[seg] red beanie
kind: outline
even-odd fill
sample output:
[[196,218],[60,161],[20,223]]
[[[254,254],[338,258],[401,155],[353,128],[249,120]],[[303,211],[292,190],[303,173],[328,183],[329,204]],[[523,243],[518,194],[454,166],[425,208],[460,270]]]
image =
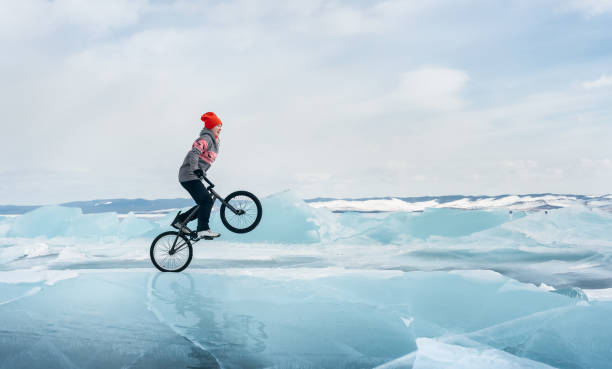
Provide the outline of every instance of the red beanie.
[[206,128],[208,129],[212,129],[213,128],[217,125],[222,125],[222,124],[221,120],[217,117],[215,113],[211,112],[206,112],[208,113],[203,114],[201,118],[201,119],[204,123]]

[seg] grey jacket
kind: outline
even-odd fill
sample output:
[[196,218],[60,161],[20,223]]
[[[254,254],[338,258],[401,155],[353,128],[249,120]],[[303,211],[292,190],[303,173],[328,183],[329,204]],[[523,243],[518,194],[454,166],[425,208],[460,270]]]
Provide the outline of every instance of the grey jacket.
[[179,170],[179,181],[182,182],[193,180],[198,180],[198,177],[192,172],[200,168],[205,174],[217,157],[219,149],[219,140],[215,139],[214,135],[210,130],[203,128],[200,133],[200,137],[192,144],[192,148],[187,154]]

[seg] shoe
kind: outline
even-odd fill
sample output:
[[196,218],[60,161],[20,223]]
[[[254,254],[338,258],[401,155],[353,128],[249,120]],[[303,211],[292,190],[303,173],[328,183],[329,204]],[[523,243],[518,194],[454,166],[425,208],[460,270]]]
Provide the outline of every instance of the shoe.
[[197,232],[198,239],[204,238],[206,239],[210,239],[215,238],[220,236],[220,233],[218,233],[214,232],[209,229],[207,230]]

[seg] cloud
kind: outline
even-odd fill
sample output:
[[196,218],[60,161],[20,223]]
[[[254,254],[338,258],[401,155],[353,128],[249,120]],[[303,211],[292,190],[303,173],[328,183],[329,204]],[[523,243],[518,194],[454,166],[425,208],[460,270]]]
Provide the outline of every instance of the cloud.
[[310,34],[332,36],[352,36],[368,34],[380,34],[387,33],[404,25],[411,19],[424,14],[440,6],[440,2],[436,0],[425,2],[408,2],[401,0],[389,0],[369,3],[364,3],[370,5],[366,5],[355,2],[344,3],[336,1],[321,1],[306,14],[302,13],[293,20],[293,24],[291,28],[300,32],[306,32]]
[[526,160],[506,160],[499,163],[503,166],[508,168],[520,170],[536,168],[538,166],[537,165],[536,161],[528,159],[524,159]]
[[561,0],[560,3],[562,8],[569,10],[578,11],[582,12],[589,16],[600,15],[606,13],[612,12],[612,0]]
[[381,91],[375,96],[367,96],[365,100],[354,104],[350,110],[363,115],[373,115],[399,113],[426,114],[444,113],[456,111],[469,105],[463,94],[464,90],[469,80],[467,72],[458,69],[433,67],[415,69],[401,73],[394,79],[395,84],[386,91]]
[[612,76],[602,75],[599,79],[588,81],[582,82],[582,86],[587,89],[598,88],[603,87],[612,86]]
[[74,0],[24,0],[22,1],[4,1],[0,3],[0,39],[17,40],[45,37],[63,27],[75,26],[84,31],[99,34],[104,33],[110,30],[135,24],[147,9],[148,4],[146,0],[114,0],[96,1]]
[[[464,193],[541,189],[604,188],[608,181],[570,171],[567,182],[505,181],[510,168],[499,164],[507,158],[537,160],[538,167],[525,169],[556,168],[578,156],[610,157],[610,89],[571,86],[567,76],[588,75],[607,61],[607,55],[576,54],[584,64],[571,66],[559,53],[601,49],[602,33],[573,16],[550,22],[550,5],[471,2],[467,12],[464,4],[402,1],[307,1],[263,2],[232,0],[219,2],[119,0],[104,2],[26,0],[0,2],[0,47],[7,51],[0,60],[0,100],[3,104],[0,169],[3,181],[0,201],[45,202],[107,197],[164,197],[187,196],[176,180],[176,171],[201,125],[199,117],[203,111],[216,111],[225,122],[221,153],[210,174],[222,189],[246,188],[265,195],[283,188],[306,189],[305,196],[344,196]],[[549,36],[539,25],[548,24],[551,32],[573,34],[561,46],[546,41],[547,50],[531,40]],[[516,22],[527,16],[533,21],[516,33]],[[508,11],[500,18],[498,4]],[[469,173],[479,175],[461,183]],[[537,57],[525,50],[541,50]]]
[[424,175],[418,174],[411,177],[411,179],[415,181],[419,181],[422,182],[427,180],[427,177]]
[[398,87],[393,96],[401,103],[418,109],[435,110],[451,110],[463,107],[465,103],[460,94],[469,80],[468,74],[460,70],[444,68],[423,68],[404,73],[401,75]]
[[587,169],[592,170],[608,170],[612,169],[612,159],[608,158],[597,159],[587,158],[582,158],[580,162],[581,166]]

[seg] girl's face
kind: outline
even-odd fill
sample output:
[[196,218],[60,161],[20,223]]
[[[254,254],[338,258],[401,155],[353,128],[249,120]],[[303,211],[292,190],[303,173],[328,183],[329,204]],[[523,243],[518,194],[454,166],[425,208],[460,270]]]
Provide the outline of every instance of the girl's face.
[[216,136],[220,136],[219,135],[221,131],[222,125],[219,124],[219,125],[214,126],[211,130]]

